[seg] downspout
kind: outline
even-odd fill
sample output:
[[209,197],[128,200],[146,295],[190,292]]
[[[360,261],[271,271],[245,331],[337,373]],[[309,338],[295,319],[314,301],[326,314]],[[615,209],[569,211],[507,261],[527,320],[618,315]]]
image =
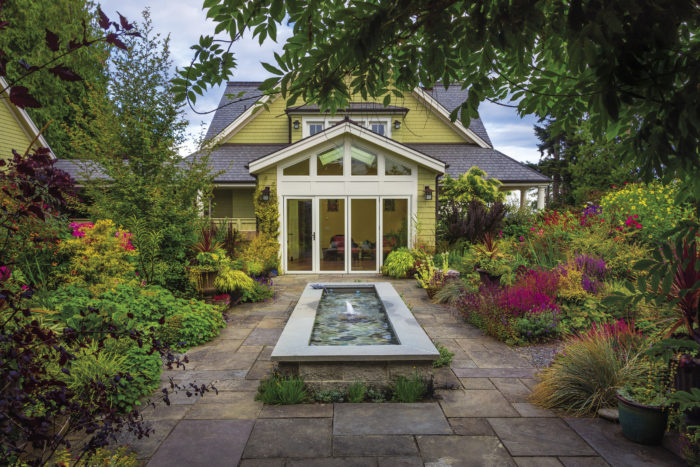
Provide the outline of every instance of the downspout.
[[288,143],[291,144],[292,140],[291,136],[292,124],[291,117],[288,113],[287,115],[288,119]]
[[[256,213],[255,220],[256,218],[256,238],[259,234],[259,220]],[[256,174],[254,174],[255,182],[256,187],[255,185],[254,197],[255,197],[255,192],[257,191],[258,185],[258,175]],[[256,200],[254,199],[254,206]]]
[[435,246],[437,251],[438,241],[438,231],[439,209],[439,179],[442,175],[437,175],[435,179],[435,184],[436,188],[435,189]]

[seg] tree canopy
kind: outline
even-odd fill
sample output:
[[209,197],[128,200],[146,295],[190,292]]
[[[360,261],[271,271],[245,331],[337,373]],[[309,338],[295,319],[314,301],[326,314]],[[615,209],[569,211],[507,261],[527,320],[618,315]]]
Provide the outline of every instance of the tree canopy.
[[192,66],[181,69],[175,83],[178,97],[193,102],[211,85],[229,78],[236,63],[229,44],[246,32],[261,40],[276,39],[278,26],[287,21],[294,31],[273,63],[263,65],[273,75],[261,88],[268,93],[279,92],[295,101],[315,102],[332,111],[344,107],[351,95],[382,97],[386,103],[415,87],[458,82],[469,88],[469,98],[451,114],[465,123],[476,116],[480,102],[490,99],[513,104],[520,114],[535,114],[555,120],[555,131],[572,131],[581,117],[588,116],[596,136],[619,141],[617,153],[636,162],[645,178],[682,176],[690,184],[696,199],[700,199],[700,158],[697,151],[700,134],[700,29],[700,8],[694,0],[498,0],[485,1],[425,0],[390,1],[292,0],[204,0],[204,8],[215,23],[215,33],[227,33],[228,41],[217,41],[211,36],[200,38]]

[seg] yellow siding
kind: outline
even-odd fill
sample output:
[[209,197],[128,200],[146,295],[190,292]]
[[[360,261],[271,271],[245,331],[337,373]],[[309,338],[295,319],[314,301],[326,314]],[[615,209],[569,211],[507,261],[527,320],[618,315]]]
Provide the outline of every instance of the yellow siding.
[[225,142],[230,143],[244,143],[248,144],[265,143],[289,143],[288,119],[285,113],[286,101],[280,97],[270,103],[267,110],[263,108],[257,115],[235,134]]
[[[422,245],[434,247],[435,243],[436,205],[436,173],[421,167],[418,168],[417,225],[416,239],[419,245]],[[433,191],[433,199],[429,201],[425,200],[425,193],[424,195],[425,186],[429,186]]]
[[21,153],[25,152],[30,143],[30,139],[25,132],[9,106],[7,99],[2,98],[3,103],[0,106],[0,158],[5,159],[10,159],[12,148]]
[[269,186],[272,188],[276,188],[277,176],[277,170],[276,166],[273,166],[260,173],[258,176],[258,185],[263,186]]
[[[391,105],[405,107],[409,109],[408,113],[404,116],[396,115],[391,116],[392,122],[392,138],[403,143],[455,143],[464,142],[465,138],[457,132],[451,125],[444,121],[411,93],[406,93],[402,99],[393,97]],[[257,115],[226,141],[228,143],[289,143],[289,121],[285,113],[286,101],[279,96],[269,106],[268,110],[262,110]],[[295,142],[302,138],[302,127],[297,130],[291,129],[291,141]],[[397,130],[393,128],[393,121],[397,119],[401,120],[401,128]],[[292,120],[302,121],[302,115],[293,115]],[[379,99],[369,99],[369,102],[383,102]],[[354,101],[361,102],[359,95]]]

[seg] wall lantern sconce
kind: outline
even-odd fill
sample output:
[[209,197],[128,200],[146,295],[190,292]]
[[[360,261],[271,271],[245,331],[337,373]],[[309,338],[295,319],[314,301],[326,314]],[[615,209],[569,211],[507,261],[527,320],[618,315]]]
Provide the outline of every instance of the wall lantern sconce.
[[270,188],[266,186],[263,190],[261,196],[262,200],[265,201],[269,201],[270,199]]
[[397,130],[399,130],[401,126],[401,122],[399,120],[395,120],[394,123],[394,128]]
[[294,120],[293,124],[293,128],[296,130],[298,130],[300,126],[300,124],[299,120]]
[[425,186],[424,192],[425,200],[428,200],[426,201],[432,200],[433,192],[433,190],[429,187],[431,186]]

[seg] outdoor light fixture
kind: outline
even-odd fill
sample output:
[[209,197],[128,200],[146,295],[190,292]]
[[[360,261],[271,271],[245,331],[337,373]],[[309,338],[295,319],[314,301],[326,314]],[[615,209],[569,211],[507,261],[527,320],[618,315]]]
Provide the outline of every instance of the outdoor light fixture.
[[297,129],[298,131],[300,124],[299,120],[295,120],[293,123],[293,127],[296,131]]
[[396,130],[400,129],[401,123],[399,120],[395,120],[394,123],[394,127]]
[[265,201],[269,201],[270,197],[270,189],[267,185],[263,190],[262,193],[262,200]]
[[433,190],[429,187],[431,186],[425,186],[424,192],[425,196],[425,200],[432,200],[432,196]]

